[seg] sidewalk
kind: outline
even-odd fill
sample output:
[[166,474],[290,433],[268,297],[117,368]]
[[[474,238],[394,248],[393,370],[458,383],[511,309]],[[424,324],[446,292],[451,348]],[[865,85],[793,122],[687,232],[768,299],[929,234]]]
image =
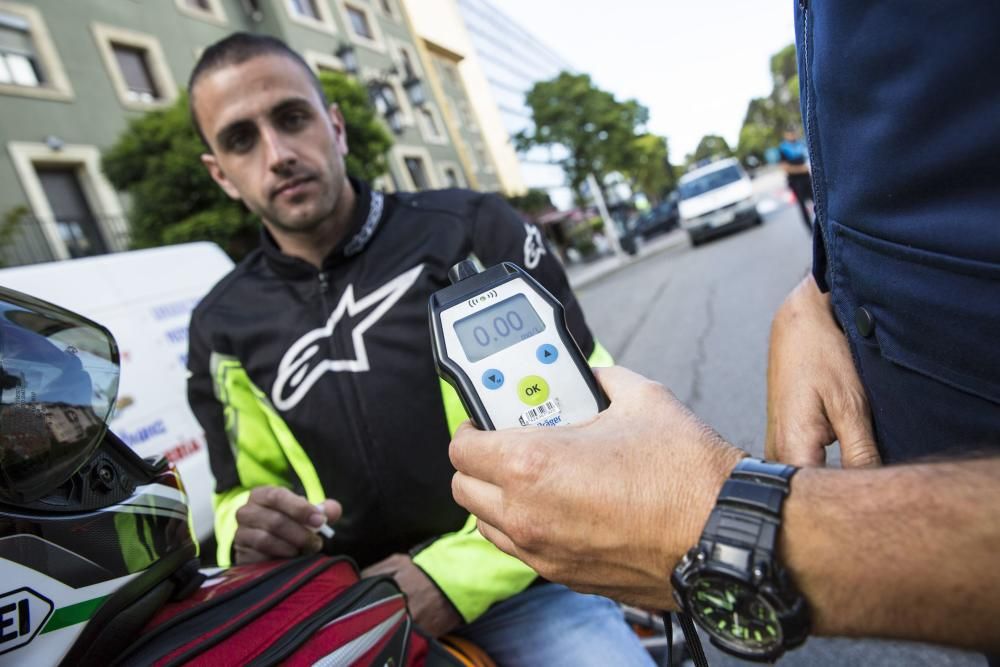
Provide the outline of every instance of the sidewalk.
[[658,236],[642,243],[636,255],[630,256],[625,254],[623,261],[612,254],[590,262],[568,265],[566,271],[572,289],[580,289],[608,275],[634,263],[670,249],[689,245],[688,235],[683,230],[677,229],[664,235]]

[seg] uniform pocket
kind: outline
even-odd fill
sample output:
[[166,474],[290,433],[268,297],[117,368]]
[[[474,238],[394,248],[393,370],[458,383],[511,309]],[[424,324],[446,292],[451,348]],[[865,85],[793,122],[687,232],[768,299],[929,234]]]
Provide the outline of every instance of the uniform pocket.
[[872,317],[875,327],[870,334],[877,342],[883,357],[910,370],[932,377],[956,388],[1000,404],[1000,265],[946,255],[874,238],[831,220],[837,258],[833,273],[835,301],[840,300],[840,314],[855,338],[861,336],[854,323],[857,310],[863,307]]

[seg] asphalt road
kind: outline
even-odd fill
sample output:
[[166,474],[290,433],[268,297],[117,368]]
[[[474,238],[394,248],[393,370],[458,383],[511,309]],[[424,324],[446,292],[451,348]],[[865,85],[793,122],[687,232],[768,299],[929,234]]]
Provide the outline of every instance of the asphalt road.
[[[635,262],[578,290],[589,325],[619,363],[661,382],[731,442],[758,456],[763,456],[766,392],[766,359],[770,322],[773,314],[791,288],[806,275],[811,259],[811,241],[796,209],[775,193],[780,206],[766,217],[764,225],[713,241],[696,249],[684,245]],[[820,667],[849,665],[970,666],[986,665],[982,656],[916,644],[890,642],[810,639],[805,646],[781,659],[779,665]],[[711,665],[747,664],[718,652],[703,639]]]

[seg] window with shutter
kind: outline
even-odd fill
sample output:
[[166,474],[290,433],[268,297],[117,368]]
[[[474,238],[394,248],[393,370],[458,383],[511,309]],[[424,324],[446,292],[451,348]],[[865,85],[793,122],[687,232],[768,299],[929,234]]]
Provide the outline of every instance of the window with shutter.
[[45,77],[32,38],[28,21],[18,16],[0,12],[0,83],[31,87],[38,87],[45,84]]

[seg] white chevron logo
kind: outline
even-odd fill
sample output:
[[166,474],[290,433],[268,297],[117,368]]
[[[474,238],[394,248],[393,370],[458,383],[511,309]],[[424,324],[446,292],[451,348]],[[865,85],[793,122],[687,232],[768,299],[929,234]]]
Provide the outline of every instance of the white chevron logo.
[[[365,372],[371,369],[363,336],[403,295],[414,283],[425,265],[421,264],[398,276],[358,301],[354,297],[353,285],[348,285],[335,309],[324,326],[306,333],[289,348],[280,362],[271,397],[272,402],[278,410],[288,410],[296,406],[325,372]],[[351,317],[373,307],[371,312],[357,324],[351,333],[356,359],[315,359],[320,349],[318,341],[330,337],[345,313]]]

